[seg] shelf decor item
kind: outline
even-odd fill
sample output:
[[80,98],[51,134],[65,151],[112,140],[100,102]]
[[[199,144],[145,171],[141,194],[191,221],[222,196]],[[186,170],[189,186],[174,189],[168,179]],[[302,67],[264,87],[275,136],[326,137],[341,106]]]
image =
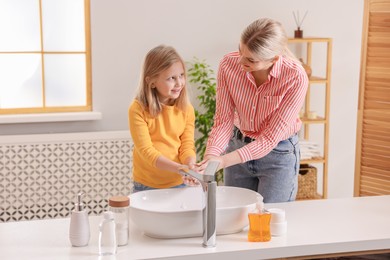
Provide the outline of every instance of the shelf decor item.
[[301,30],[301,26],[308,12],[309,11],[306,11],[302,19],[300,19],[299,11],[296,12],[298,13],[293,12],[294,19],[297,26],[297,30],[294,31],[294,38],[303,38],[303,30]]
[[300,63],[301,61],[302,66],[305,70],[306,73],[309,78],[311,77],[312,71],[311,67],[307,64],[304,62],[302,58],[299,58]]
[[302,164],[300,166],[298,178],[298,190],[296,198],[296,200],[318,199],[321,197],[317,192],[317,168],[311,165],[307,164]]

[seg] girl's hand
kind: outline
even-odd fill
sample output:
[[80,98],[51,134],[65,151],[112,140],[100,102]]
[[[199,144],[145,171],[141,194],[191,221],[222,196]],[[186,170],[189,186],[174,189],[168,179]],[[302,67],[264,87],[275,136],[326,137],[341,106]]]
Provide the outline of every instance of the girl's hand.
[[187,169],[189,169],[193,170],[195,166],[196,162],[196,159],[193,157],[189,157],[191,158],[188,158],[184,164],[189,168]]
[[194,162],[190,162],[187,164],[188,168],[189,169],[194,170],[196,163]]
[[200,182],[196,179],[192,177],[187,175],[188,176],[183,176],[183,180],[184,184],[186,184],[188,186],[199,186],[200,184]]

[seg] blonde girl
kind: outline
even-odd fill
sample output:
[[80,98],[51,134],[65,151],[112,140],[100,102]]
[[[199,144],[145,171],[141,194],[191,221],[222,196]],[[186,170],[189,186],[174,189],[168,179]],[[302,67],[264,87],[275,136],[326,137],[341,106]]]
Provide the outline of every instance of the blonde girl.
[[133,175],[134,185],[133,192],[151,189],[178,187],[186,187],[182,177],[178,171],[185,167],[192,168],[196,161],[196,156],[194,142],[194,124],[195,120],[194,109],[190,103],[187,95],[186,76],[185,64],[175,49],[169,46],[161,45],[154,48],[147,53],[142,70],[139,89],[135,99],[129,107],[129,127],[134,144],[133,157]]

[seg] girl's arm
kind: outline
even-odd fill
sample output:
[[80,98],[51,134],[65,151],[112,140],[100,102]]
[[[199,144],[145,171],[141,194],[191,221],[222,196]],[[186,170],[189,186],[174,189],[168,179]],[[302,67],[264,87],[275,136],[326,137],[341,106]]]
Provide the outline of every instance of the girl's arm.
[[182,164],[177,163],[161,155],[157,158],[156,165],[156,167],[162,170],[178,173],[180,169],[184,169],[188,167],[187,166]]
[[180,138],[181,142],[181,145],[179,151],[179,158],[182,163],[186,165],[191,169],[193,168],[196,162],[195,141],[194,142],[195,120],[195,114],[194,109],[192,105],[189,105],[186,112],[186,116],[185,127],[183,133]]

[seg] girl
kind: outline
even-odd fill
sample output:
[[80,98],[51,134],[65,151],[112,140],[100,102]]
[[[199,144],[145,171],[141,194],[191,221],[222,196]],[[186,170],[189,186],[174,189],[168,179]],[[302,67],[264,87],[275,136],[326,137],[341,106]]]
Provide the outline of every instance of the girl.
[[209,137],[204,160],[199,164],[198,171],[204,170],[208,160],[215,160],[220,162],[220,168],[225,168],[225,185],[242,187],[258,191],[263,197],[265,202],[282,202],[294,200],[297,192],[297,178],[299,169],[300,153],[297,133],[302,126],[298,114],[303,104],[308,84],[308,79],[305,71],[298,60],[291,53],[287,47],[287,37],[280,23],[266,18],[254,21],[242,33],[238,51],[225,55],[219,66],[217,85],[216,113],[214,119],[214,124]]
[[184,62],[173,47],[161,45],[149,51],[146,55],[142,71],[139,89],[135,99],[129,108],[129,124],[132,138],[134,143],[133,158],[133,175],[134,185],[133,192],[150,189],[178,187],[185,187],[182,176],[178,173],[181,168],[192,168],[196,161],[196,156],[194,142],[194,126],[195,118],[193,106],[189,103],[186,86],[186,74]]

